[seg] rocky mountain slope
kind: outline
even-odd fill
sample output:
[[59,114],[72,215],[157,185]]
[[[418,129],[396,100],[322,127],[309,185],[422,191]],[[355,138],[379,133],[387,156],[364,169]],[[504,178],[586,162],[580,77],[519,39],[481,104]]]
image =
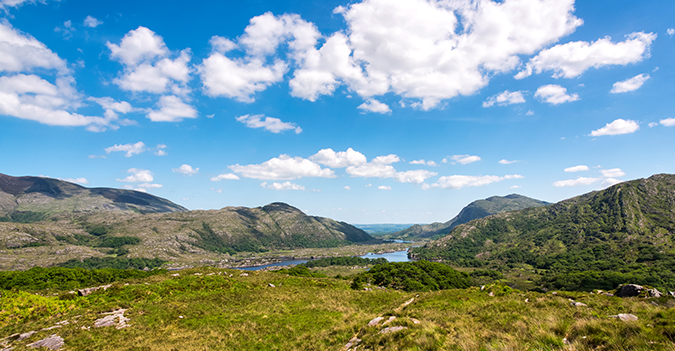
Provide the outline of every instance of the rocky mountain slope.
[[301,248],[334,247],[342,245],[372,241],[372,237],[365,232],[348,224],[321,217],[308,216],[298,209],[283,203],[274,203],[259,208],[229,207],[218,210],[142,214],[117,211],[61,214],[42,221],[30,223],[0,223],[0,270],[13,269],[24,269],[36,265],[44,266],[58,264],[68,260],[95,257],[159,258],[167,261],[190,265],[227,263],[234,253]]
[[474,201],[462,209],[458,215],[450,220],[443,223],[438,222],[427,225],[415,225],[391,235],[391,237],[405,239],[428,238],[438,235],[443,235],[447,234],[456,226],[470,221],[476,219],[499,213],[517,210],[532,207],[537,207],[549,205],[550,203],[534,199],[517,194],[513,194],[502,197],[500,196],[493,196],[486,199]]
[[640,282],[644,284],[675,287],[675,245],[673,240],[675,235],[675,175],[659,174],[646,179],[639,179],[618,184],[604,190],[589,193],[548,206],[498,214],[476,220],[457,226],[447,236],[410,251],[413,257],[426,259],[443,260],[457,266],[519,267],[545,270],[548,280],[560,286],[574,288],[573,284],[582,285],[594,281],[608,280]]
[[62,213],[96,212],[103,211],[150,213],[159,213],[187,211],[187,209],[168,200],[138,191],[108,188],[87,188],[70,182],[44,177],[16,177],[0,174],[0,218],[6,221],[27,222],[39,220],[55,214]]

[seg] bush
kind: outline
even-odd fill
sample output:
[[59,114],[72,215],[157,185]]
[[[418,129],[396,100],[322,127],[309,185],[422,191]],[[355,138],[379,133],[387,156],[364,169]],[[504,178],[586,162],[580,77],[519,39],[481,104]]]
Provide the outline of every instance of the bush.
[[379,286],[408,291],[422,291],[441,290],[459,288],[466,288],[471,286],[471,278],[465,273],[457,271],[446,265],[439,263],[426,261],[425,260],[413,262],[395,262],[377,265],[368,271],[361,273],[355,277],[351,287],[357,289],[362,288],[366,282]]

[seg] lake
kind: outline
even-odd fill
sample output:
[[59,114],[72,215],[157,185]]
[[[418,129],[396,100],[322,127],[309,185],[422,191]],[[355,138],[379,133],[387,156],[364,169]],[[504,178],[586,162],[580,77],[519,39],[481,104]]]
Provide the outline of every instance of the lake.
[[[372,259],[384,258],[391,262],[407,262],[411,260],[407,256],[407,248],[406,250],[398,251],[387,253],[377,254],[369,253],[365,255],[357,257]],[[291,260],[287,261],[282,261],[277,263],[265,265],[248,267],[241,267],[236,269],[253,271],[262,269],[267,267],[276,266],[296,265],[307,262],[309,260]]]

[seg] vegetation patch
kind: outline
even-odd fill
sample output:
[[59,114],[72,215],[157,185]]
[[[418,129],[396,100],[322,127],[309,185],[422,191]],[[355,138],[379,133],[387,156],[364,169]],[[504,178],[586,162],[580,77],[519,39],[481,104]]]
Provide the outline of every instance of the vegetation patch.
[[124,279],[135,278],[142,278],[167,272],[163,270],[144,271],[129,269],[113,269],[109,268],[89,270],[81,268],[72,268],[54,267],[46,268],[36,267],[26,271],[0,271],[0,289],[9,290],[27,290],[29,291],[47,289],[67,290],[96,285],[105,284]]
[[309,261],[301,264],[304,266],[311,268],[319,267],[338,266],[358,266],[375,265],[387,263],[389,261],[385,258],[381,258],[373,259],[357,257],[328,257]]
[[137,270],[150,269],[156,269],[168,261],[156,258],[151,259],[149,258],[134,258],[92,257],[80,260],[78,259],[72,259],[57,265],[60,267],[68,268],[99,269],[110,268],[120,270],[124,270],[133,269]]
[[444,264],[422,260],[414,262],[394,262],[377,265],[368,271],[358,274],[354,279],[352,283],[352,288],[358,290],[364,289],[364,284],[370,284],[382,287],[390,288],[407,291],[430,291],[461,288],[466,288],[471,286],[471,279],[468,274],[456,270]]

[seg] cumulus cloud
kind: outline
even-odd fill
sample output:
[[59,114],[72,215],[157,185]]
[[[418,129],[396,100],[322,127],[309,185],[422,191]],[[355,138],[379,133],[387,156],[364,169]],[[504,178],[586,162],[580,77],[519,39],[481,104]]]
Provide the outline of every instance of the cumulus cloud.
[[600,171],[604,177],[611,178],[615,178],[624,176],[626,174],[619,168],[616,168],[612,169],[600,170]]
[[198,173],[199,172],[199,168],[198,167],[193,169],[191,165],[186,164],[182,164],[179,168],[172,168],[173,172],[191,176]]
[[553,71],[553,78],[572,78],[580,76],[583,72],[592,67],[597,68],[609,65],[625,65],[639,62],[649,56],[649,49],[652,41],[656,39],[656,34],[640,32],[628,34],[625,41],[614,44],[608,36],[591,43],[580,41],[557,45],[551,48],[543,50],[528,62],[524,70],[518,73],[514,78],[521,79],[536,73],[540,73],[544,71]]
[[567,95],[567,89],[559,85],[549,84],[551,85],[545,85],[538,88],[534,96],[542,101],[546,102],[550,104],[555,105],[561,104],[566,102],[570,102],[579,100],[579,95],[575,93],[576,94]]
[[569,167],[564,169],[564,172],[571,172],[588,171],[589,169],[589,167],[585,165],[579,165],[577,166]]
[[675,118],[668,118],[666,119],[661,119],[659,123],[664,126],[669,127],[675,126]]
[[85,178],[82,177],[78,178],[58,178],[60,179],[68,182],[81,184],[84,185],[88,185],[89,183],[89,181]]
[[191,106],[183,102],[179,97],[172,95],[169,96],[162,96],[156,105],[160,108],[158,110],[148,109],[147,118],[155,122],[178,122],[185,118],[197,118],[197,111]]
[[520,161],[514,160],[509,161],[511,160],[509,160],[503,159],[498,162],[500,164],[506,165],[518,162]]
[[274,133],[279,133],[286,130],[294,130],[296,134],[303,132],[301,128],[292,123],[284,122],[277,118],[271,117],[267,117],[263,115],[244,115],[234,118],[238,121],[245,124],[248,128],[263,128]]
[[427,161],[423,160],[425,159],[422,159],[418,160],[414,160],[410,162],[410,164],[419,165],[437,166],[437,164],[436,162],[431,160]]
[[638,90],[651,76],[644,74],[640,74],[627,80],[614,83],[612,88],[611,93],[623,93]]
[[579,185],[589,185],[598,181],[602,179],[602,178],[580,177],[576,179],[574,179],[557,181],[552,184],[556,187],[581,186]]
[[327,166],[333,168],[343,168],[345,167],[359,165],[367,163],[367,159],[366,156],[359,152],[349,148],[345,151],[336,152],[329,148],[321,150],[314,155],[310,156],[309,159],[313,161]]
[[591,131],[591,136],[617,135],[623,134],[627,134],[635,132],[639,130],[639,126],[637,122],[632,120],[618,119],[610,123],[606,124],[606,126],[597,130]]
[[667,34],[672,37],[674,34],[675,36],[675,29],[673,28],[668,28],[667,30]]
[[381,185],[383,186],[378,186],[378,189],[381,190],[391,190],[391,186],[387,186]]
[[2,59],[0,59],[0,72],[28,72],[38,68],[50,70],[55,70],[62,74],[68,73],[67,63],[51,50],[44,44],[28,34],[25,34],[13,28],[11,24],[3,19],[0,23],[0,51]]
[[609,187],[622,182],[624,181],[612,178],[606,178],[602,183],[603,186],[605,187]]
[[335,177],[334,173],[331,169],[325,168],[321,168],[319,164],[315,163],[310,160],[299,157],[292,157],[282,154],[277,158],[273,158],[260,164],[244,165],[237,164],[228,167],[233,171],[247,178],[260,179],[287,180],[296,179],[304,177],[316,177],[331,178]]
[[168,54],[168,50],[161,36],[156,35],[153,31],[145,27],[141,26],[127,33],[121,41],[119,45],[108,42],[105,44],[111,50],[111,57],[119,61],[128,66],[134,66],[143,61],[150,60],[155,58],[164,56]]
[[123,179],[117,179],[117,181],[134,183],[138,182],[139,183],[143,182],[148,183],[153,182],[154,178],[151,171],[147,170],[134,168],[127,169],[127,173],[131,173],[131,175]]
[[129,119],[119,120],[119,114],[126,114],[136,110],[128,102],[124,101],[117,102],[113,98],[109,97],[103,97],[99,98],[93,97],[89,97],[87,100],[96,102],[98,104],[105,110],[104,117],[109,121],[117,121],[117,123],[124,125],[129,125],[137,123]]
[[142,153],[146,151],[146,145],[141,141],[134,144],[116,144],[113,146],[104,149],[106,153],[117,152],[126,152],[125,157],[130,157],[134,155]]
[[84,20],[83,24],[88,27],[93,28],[94,28],[104,23],[101,21],[89,15],[84,19]]
[[386,155],[378,156],[371,161],[372,163],[377,164],[388,164],[395,163],[400,161],[400,159],[397,155],[393,154],[388,154],[390,155]]
[[281,183],[273,182],[275,183],[270,184],[263,182],[260,186],[267,189],[276,190],[305,190],[304,186],[293,183],[292,183],[288,181],[287,182]]
[[486,185],[508,179],[520,179],[525,178],[521,175],[516,175],[495,176],[491,175],[481,176],[454,175],[448,176],[443,176],[439,178],[438,182],[424,187],[426,189],[433,187],[456,189],[467,187],[474,187]]
[[351,190],[351,187],[349,186],[344,186],[343,189],[347,190]]
[[228,174],[221,174],[217,176],[210,178],[211,181],[230,180],[238,180],[240,179],[236,174],[230,173],[226,173]]
[[397,181],[403,183],[414,183],[418,184],[422,183],[427,179],[437,175],[438,173],[425,170],[412,170],[410,171],[398,172],[392,177]]
[[454,164],[459,163],[464,165],[467,164],[479,161],[482,159],[478,156],[464,155],[454,155],[444,158],[441,163],[446,163],[451,162],[449,163]]
[[167,153],[164,149],[168,148],[167,147],[167,145],[163,144],[158,144],[155,148],[156,150],[154,154],[158,156],[166,156],[167,154]]
[[499,106],[504,106],[512,104],[524,103],[525,101],[522,91],[509,92],[511,91],[507,90],[496,95],[490,97],[483,103],[483,107],[490,107],[496,104]]
[[391,110],[388,105],[385,104],[375,99],[372,98],[367,100],[362,104],[357,107],[357,108],[362,110],[365,111],[377,113],[382,113],[382,114],[391,112]]
[[373,177],[382,178],[391,178],[395,176],[397,172],[393,166],[387,164],[367,163],[362,165],[354,166],[350,166],[346,168],[346,172],[353,177],[358,177],[369,178]]

